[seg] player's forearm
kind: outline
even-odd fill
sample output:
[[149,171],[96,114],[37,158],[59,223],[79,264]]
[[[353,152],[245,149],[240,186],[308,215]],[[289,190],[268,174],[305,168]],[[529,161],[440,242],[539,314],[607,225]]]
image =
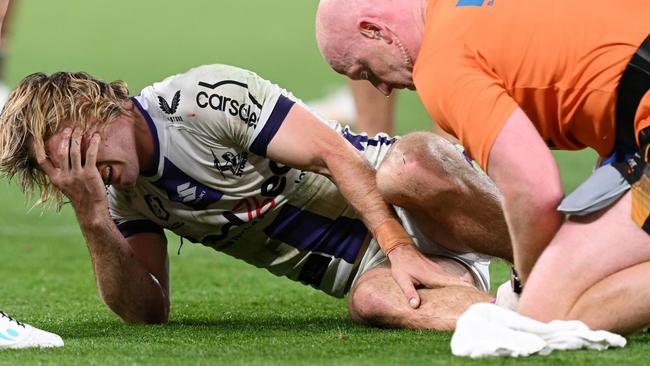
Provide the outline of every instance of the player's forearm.
[[[361,216],[367,227],[375,234],[377,227],[388,220],[392,220],[393,224],[387,232],[395,234],[399,242],[405,236],[409,244],[411,242],[406,233],[394,216],[394,212],[385,202],[377,189],[375,171],[366,161],[356,148],[343,138],[335,131],[323,123],[310,111],[296,104],[292,108],[267,149],[268,157],[294,168],[304,169],[331,177],[344,197]],[[384,250],[383,240],[378,240]]]
[[106,212],[105,214],[93,214],[79,219],[80,225],[91,255],[97,283],[101,296],[108,307],[125,321],[137,323],[162,323],[167,321],[169,312],[169,301],[167,292],[156,277],[148,271],[134,256],[130,247]]
[[[397,219],[393,210],[383,199],[376,186],[376,172],[359,154],[343,145],[341,149],[334,149],[323,156],[329,172],[343,196],[361,216],[367,227],[375,234],[378,227],[388,221]],[[402,227],[395,221],[396,225],[391,225],[389,236],[394,236],[408,237]],[[384,243],[380,239],[379,245],[385,250]]]

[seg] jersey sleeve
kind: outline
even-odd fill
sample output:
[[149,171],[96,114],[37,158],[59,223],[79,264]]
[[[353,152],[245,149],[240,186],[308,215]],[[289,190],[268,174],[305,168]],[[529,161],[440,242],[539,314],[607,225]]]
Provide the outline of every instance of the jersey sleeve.
[[467,150],[469,155],[478,162],[483,169],[487,171],[488,160],[491,149],[499,133],[508,119],[517,108],[517,104],[507,91],[502,80],[491,70],[483,65],[480,61],[480,56],[469,50],[465,50],[465,55],[460,58],[461,62],[453,63],[447,58],[438,63],[430,62],[425,62],[417,68],[414,78],[418,94],[430,115],[439,125],[442,129],[458,138]]
[[[178,78],[162,82],[182,84],[177,86],[171,86],[172,89],[178,88],[191,99],[188,108],[192,111],[185,111],[184,116],[193,116],[192,127],[223,146],[239,148],[261,156],[266,156],[267,146],[275,135],[292,107],[298,101],[287,91],[247,70],[225,65],[206,65],[189,71]],[[159,88],[169,88],[169,85],[160,85]]]
[[141,233],[156,233],[164,236],[163,228],[153,222],[130,207],[128,193],[118,190],[111,186],[108,191],[109,213],[114,222],[119,230],[125,238]]

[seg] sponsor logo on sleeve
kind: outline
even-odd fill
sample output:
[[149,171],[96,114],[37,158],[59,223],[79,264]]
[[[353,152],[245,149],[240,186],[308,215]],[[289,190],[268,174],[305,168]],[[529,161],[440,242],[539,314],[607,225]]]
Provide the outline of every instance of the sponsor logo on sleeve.
[[[260,113],[263,106],[256,99],[248,90],[248,85],[244,83],[232,80],[225,80],[212,84],[201,81],[197,84],[201,87],[207,89],[199,91],[196,96],[196,102],[198,107],[203,109],[208,108],[226,113],[234,117],[238,118],[248,126],[255,128],[260,117]],[[229,96],[224,91],[220,92],[220,86],[228,85],[247,89],[248,100],[238,100]]]
[[172,99],[171,106],[162,96],[158,96],[159,106],[164,113],[170,115],[167,119],[171,122],[181,122],[183,121],[181,116],[174,116],[178,108],[180,102],[181,92],[179,89],[174,95]]
[[181,94],[179,89],[174,95],[170,106],[167,102],[162,96],[158,96],[159,104],[159,105],[161,109],[164,113],[172,115],[175,114],[179,104]]

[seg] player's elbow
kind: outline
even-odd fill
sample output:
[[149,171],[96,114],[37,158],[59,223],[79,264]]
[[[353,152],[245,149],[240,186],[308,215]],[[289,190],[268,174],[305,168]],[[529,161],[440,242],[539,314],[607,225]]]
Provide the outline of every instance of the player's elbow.
[[163,324],[167,323],[169,319],[169,313],[168,309],[150,309],[150,311],[145,312],[134,317],[122,318],[122,320],[128,323],[142,324],[146,325]]
[[319,154],[318,173],[323,175],[330,176],[353,170],[366,168],[368,164],[359,152],[346,141],[341,139],[328,144],[322,144],[318,148]]
[[140,294],[132,296],[111,296],[103,293],[102,298],[109,309],[113,312],[122,320],[127,323],[144,324],[162,324],[167,322],[169,318],[170,304],[167,298],[163,293],[157,294]]
[[167,323],[169,316],[169,306],[148,306],[137,308],[130,308],[112,305],[107,302],[107,306],[123,321],[127,323],[151,325],[152,324],[162,324]]

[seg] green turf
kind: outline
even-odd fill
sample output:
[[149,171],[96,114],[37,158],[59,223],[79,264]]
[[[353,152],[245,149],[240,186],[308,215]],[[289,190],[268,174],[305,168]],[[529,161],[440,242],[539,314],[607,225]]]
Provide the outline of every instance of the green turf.
[[[0,231],[1,275],[0,307],[15,316],[64,336],[66,347],[54,350],[0,351],[0,364],[86,364],[115,365],[239,364],[284,365],[322,364],[363,365],[499,364],[522,363],[510,360],[471,361],[452,357],[449,350],[450,335],[420,331],[371,329],[353,325],[347,318],[346,301],[333,298],[199,246],[185,245],[180,256],[176,255],[178,240],[170,235],[172,306],[171,323],[164,326],[137,326],[123,324],[103,306],[96,292],[89,256],[70,209],[66,207],[61,214],[29,209],[18,189],[0,183]],[[317,1],[276,0],[110,1],[68,0],[64,2],[22,1],[16,13],[8,57],[7,79],[11,85],[30,72],[83,69],[109,79],[121,78],[130,83],[133,92],[163,77],[203,63],[229,63],[254,70],[306,99],[317,97],[345,82],[321,61],[313,36],[313,14]],[[649,350],[647,336],[635,336],[627,349],[604,352],[571,352],[527,359],[523,364],[645,364],[644,353]],[[400,133],[432,127],[414,93],[401,94],[398,115]],[[571,189],[588,173],[594,156],[588,153],[558,154],[567,188]],[[507,267],[498,263],[493,269],[493,284],[505,280]]]

